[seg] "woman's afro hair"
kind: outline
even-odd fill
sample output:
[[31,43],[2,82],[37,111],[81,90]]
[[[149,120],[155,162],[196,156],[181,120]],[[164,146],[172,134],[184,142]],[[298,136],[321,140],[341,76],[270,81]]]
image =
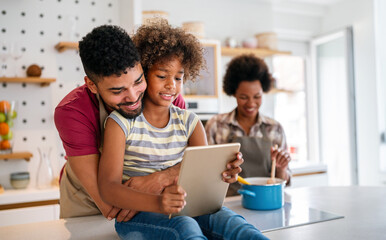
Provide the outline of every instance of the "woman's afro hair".
[[252,54],[247,55],[241,55],[232,59],[228,65],[224,78],[223,83],[223,89],[226,94],[230,96],[233,96],[242,81],[260,81],[264,92],[268,92],[270,90],[273,80],[271,75],[268,70],[266,63],[261,59],[257,57]]

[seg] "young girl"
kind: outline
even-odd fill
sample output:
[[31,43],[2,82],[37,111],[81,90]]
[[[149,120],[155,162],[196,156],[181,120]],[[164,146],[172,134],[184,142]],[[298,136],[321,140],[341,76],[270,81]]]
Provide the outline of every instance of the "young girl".
[[122,186],[121,181],[136,176],[144,176],[167,168],[179,163],[187,146],[207,145],[204,128],[198,118],[194,113],[175,107],[171,103],[182,91],[183,82],[187,79],[194,79],[198,77],[200,70],[204,65],[203,50],[199,42],[193,35],[187,34],[181,29],[171,27],[165,20],[161,20],[156,24],[143,26],[138,29],[133,40],[141,55],[141,62],[148,84],[143,103],[143,112],[137,117],[133,119],[124,118],[117,112],[112,112],[106,122],[105,127],[103,151],[99,165],[98,184],[103,200],[119,208],[141,211],[128,222],[116,222],[116,231],[122,239],[204,239],[210,237],[248,239],[266,239],[256,228],[249,224],[240,216],[224,207],[216,213],[195,217],[180,216],[169,219],[168,214],[180,212],[185,204],[185,192],[176,182],[166,187],[162,193],[156,194],[141,192]]

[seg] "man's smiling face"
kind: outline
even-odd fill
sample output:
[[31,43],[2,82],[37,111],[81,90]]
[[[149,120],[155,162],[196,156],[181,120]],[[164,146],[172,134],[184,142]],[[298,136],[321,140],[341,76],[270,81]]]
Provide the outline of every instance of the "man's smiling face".
[[147,86],[146,82],[141,65],[138,62],[133,68],[129,68],[123,73],[119,76],[115,75],[101,78],[95,85],[91,80],[86,77],[86,82],[90,90],[94,93],[98,93],[103,101],[105,105],[106,110],[110,112],[114,110],[118,111],[121,115],[127,118],[133,118],[139,115],[142,111],[142,99]]

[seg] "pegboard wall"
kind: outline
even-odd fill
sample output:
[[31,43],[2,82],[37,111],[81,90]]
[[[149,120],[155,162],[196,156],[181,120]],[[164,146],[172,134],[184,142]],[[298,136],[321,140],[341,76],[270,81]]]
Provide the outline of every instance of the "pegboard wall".
[[25,72],[29,65],[36,64],[43,69],[41,78],[56,78],[56,82],[52,83],[48,86],[42,87],[38,84],[28,83],[0,83],[0,100],[16,100],[18,114],[14,127],[14,151],[29,151],[34,155],[30,162],[22,160],[0,160],[0,183],[7,189],[11,188],[9,178],[11,172],[29,171],[31,175],[30,188],[34,188],[36,184],[36,176],[40,158],[38,148],[42,148],[46,151],[51,148],[50,160],[54,171],[54,175],[58,175],[61,168],[65,161],[64,157],[65,153],[53,121],[54,109],[63,97],[74,88],[83,84],[84,73],[77,50],[70,50],[60,53],[53,47],[60,41],[78,41],[95,27],[104,24],[112,24],[119,25],[119,10],[120,0],[1,0],[0,9],[0,43],[8,46],[12,43],[17,43],[22,53],[21,58],[16,60],[11,57],[2,62],[6,67],[5,71],[6,77],[26,77]]

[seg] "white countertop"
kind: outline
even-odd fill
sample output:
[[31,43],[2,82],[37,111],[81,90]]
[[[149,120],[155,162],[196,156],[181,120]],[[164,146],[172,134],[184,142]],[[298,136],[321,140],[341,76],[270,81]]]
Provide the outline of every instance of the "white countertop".
[[[15,189],[6,189],[4,193],[0,194],[0,205],[30,202],[53,200],[59,199],[60,196],[58,187],[54,187],[47,189],[42,189],[30,188],[17,190]],[[301,174],[308,173],[323,172],[327,171],[327,166],[323,164],[290,162],[290,168],[293,174]]]
[[[386,187],[366,187],[350,186],[348,187],[319,187],[286,189],[286,201],[302,203],[310,207],[328,212],[335,213],[344,216],[344,218],[272,231],[263,233],[272,240],[300,240],[304,239],[308,240],[343,239],[357,240],[362,239],[372,240],[385,239],[386,233],[385,222],[386,224],[386,206],[384,199],[386,195]],[[118,239],[114,227],[114,221],[109,221],[100,215],[87,217],[57,220],[46,222],[0,227],[0,236],[7,236],[7,240],[32,239],[110,239]]]
[[24,224],[0,227],[0,236],[6,236],[6,240],[19,240],[23,239],[38,240],[65,240],[69,239],[96,240],[114,240],[119,238],[115,231],[114,225],[115,221],[109,221],[101,215],[97,215],[93,216],[73,218],[56,220],[45,222]]
[[327,172],[327,165],[320,163],[301,162],[296,162],[292,161],[289,163],[289,167],[291,170],[292,174],[299,174],[312,173],[323,172]]

